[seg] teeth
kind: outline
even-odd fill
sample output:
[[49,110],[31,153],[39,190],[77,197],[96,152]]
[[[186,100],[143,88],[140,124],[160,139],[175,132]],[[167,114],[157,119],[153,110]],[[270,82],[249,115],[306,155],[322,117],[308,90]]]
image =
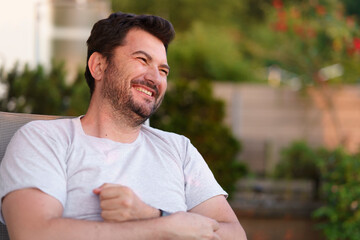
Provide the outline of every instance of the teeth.
[[150,96],[152,96],[152,92],[149,91],[145,89],[137,87],[138,88],[134,88],[137,90],[146,94]]

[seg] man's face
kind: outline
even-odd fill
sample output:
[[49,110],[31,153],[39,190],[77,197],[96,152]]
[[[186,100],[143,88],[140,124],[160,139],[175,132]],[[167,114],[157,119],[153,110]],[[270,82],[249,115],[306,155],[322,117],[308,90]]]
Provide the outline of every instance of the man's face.
[[122,116],[132,120],[133,124],[136,126],[142,123],[154,113],[160,105],[165,93],[167,85],[167,76],[169,72],[165,48],[162,42],[152,35],[142,30],[132,29],[128,33],[124,41],[123,45],[116,48],[113,55],[105,71],[104,80],[101,91],[103,97],[109,101],[114,111],[118,111]]

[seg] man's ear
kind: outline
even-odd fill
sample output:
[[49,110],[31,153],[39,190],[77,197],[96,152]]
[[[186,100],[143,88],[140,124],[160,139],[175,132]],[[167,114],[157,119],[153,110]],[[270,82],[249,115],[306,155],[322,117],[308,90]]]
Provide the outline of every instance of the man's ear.
[[91,73],[91,74],[95,80],[101,80],[103,77],[104,72],[107,66],[107,62],[105,57],[101,54],[97,52],[94,52],[90,57],[88,61],[88,66]]

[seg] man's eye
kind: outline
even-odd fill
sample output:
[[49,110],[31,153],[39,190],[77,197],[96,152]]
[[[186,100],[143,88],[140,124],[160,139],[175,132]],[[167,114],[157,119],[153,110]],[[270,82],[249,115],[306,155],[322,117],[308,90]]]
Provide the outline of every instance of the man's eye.
[[147,63],[147,60],[146,59],[142,57],[138,57],[138,59],[145,63]]
[[160,72],[162,72],[167,76],[169,73],[167,70],[161,69],[160,68]]

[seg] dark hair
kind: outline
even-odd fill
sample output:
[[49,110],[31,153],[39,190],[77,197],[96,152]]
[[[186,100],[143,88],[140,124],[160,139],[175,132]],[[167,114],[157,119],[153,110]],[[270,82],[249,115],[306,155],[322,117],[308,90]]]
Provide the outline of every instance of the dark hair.
[[91,55],[95,52],[99,52],[110,62],[114,48],[123,44],[123,41],[129,31],[134,28],[139,28],[153,35],[163,42],[166,50],[167,50],[169,44],[175,35],[174,28],[170,22],[158,16],[129,14],[120,12],[112,13],[108,18],[101,20],[94,24],[90,36],[87,41],[88,50],[87,55],[87,62],[85,76],[88,85],[90,89],[90,93],[92,94],[94,90],[94,79],[92,76],[88,66],[88,61]]

